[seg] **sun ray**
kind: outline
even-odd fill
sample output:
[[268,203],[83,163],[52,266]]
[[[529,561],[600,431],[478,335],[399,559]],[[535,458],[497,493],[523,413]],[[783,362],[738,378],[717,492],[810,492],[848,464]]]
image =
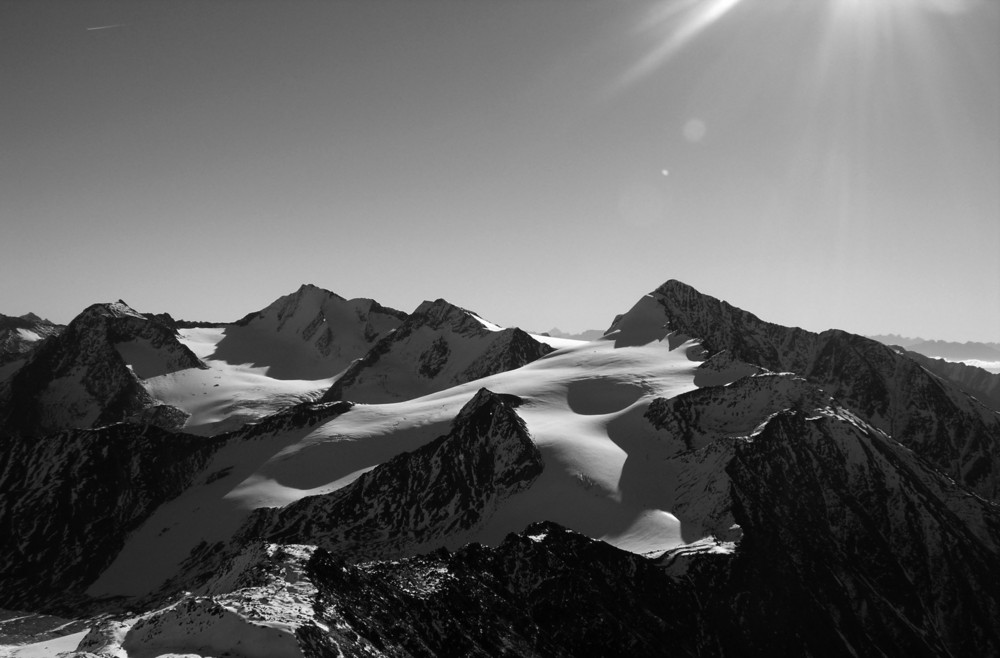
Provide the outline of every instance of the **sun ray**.
[[654,39],[656,44],[623,75],[619,82],[619,87],[626,87],[642,79],[663,65],[678,51],[737,6],[742,0],[664,0],[651,7],[636,29],[636,35]]

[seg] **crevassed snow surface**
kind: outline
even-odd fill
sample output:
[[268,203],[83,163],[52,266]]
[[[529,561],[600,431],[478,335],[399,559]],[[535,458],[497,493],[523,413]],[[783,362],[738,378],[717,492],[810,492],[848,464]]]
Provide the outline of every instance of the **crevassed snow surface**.
[[[202,482],[161,507],[130,539],[109,569],[90,587],[89,594],[142,595],[161,584],[200,541],[223,541],[235,531],[253,508],[286,505],[307,495],[334,491],[400,452],[412,450],[447,432],[458,411],[481,387],[522,397],[525,402],[517,409],[543,456],[545,470],[532,487],[505,501],[473,540],[493,544],[534,521],[550,520],[635,553],[656,554],[686,543],[679,520],[667,509],[661,509],[634,495],[635,481],[625,493],[620,486],[625,460],[642,458],[644,441],[655,441],[653,430],[640,418],[645,407],[654,397],[671,397],[694,389],[696,363],[687,358],[690,341],[670,348],[667,339],[616,349],[613,335],[605,340],[575,343],[523,367],[412,400],[391,404],[359,405],[327,423],[229,445],[216,454]],[[223,373],[216,364],[212,370],[189,373],[188,391],[220,377],[220,389],[197,406],[179,396],[169,402],[199,415],[199,422],[210,421],[231,394],[244,391],[223,377],[252,377],[256,373]],[[204,359],[216,330],[188,330],[184,339]],[[658,488],[669,474],[646,468],[647,487]],[[296,394],[305,395],[316,382],[300,382]]]

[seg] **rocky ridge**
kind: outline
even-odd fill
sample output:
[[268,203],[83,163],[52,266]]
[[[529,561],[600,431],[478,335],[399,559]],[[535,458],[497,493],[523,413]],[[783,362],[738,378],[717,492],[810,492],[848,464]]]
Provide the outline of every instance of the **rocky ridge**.
[[83,590],[112,560],[128,537],[159,505],[185,490],[222,442],[168,431],[152,426],[121,423],[90,430],[70,430],[41,437],[8,437],[0,454],[0,569],[0,608],[67,608],[84,600]]
[[501,396],[482,388],[462,409],[454,421],[450,432],[426,445],[393,458],[333,493],[306,497],[283,508],[266,508],[255,511],[235,540],[239,544],[256,537],[270,542],[313,544],[350,561],[408,555],[442,546],[459,547],[492,513],[502,501],[528,486],[543,470],[542,458],[513,407],[519,402],[512,396]]
[[0,314],[0,366],[25,358],[30,351],[42,340],[50,336],[56,335],[61,332],[64,327],[43,319],[31,313],[21,316],[13,317]]
[[[271,376],[307,378],[329,377],[341,371],[354,360],[364,355],[377,340],[397,328],[406,317],[405,313],[381,305],[371,299],[362,298],[348,300],[327,290],[306,283],[294,293],[281,297],[266,307],[235,322],[217,348],[216,358],[235,358],[271,366]],[[260,337],[265,337],[272,351],[283,352],[282,345],[294,347],[295,352],[304,352],[297,360],[302,362],[295,372],[283,373],[281,365],[273,362],[260,349]],[[255,334],[256,353],[247,352],[246,338]]]
[[[143,315],[120,302],[92,305],[82,312],[59,334],[40,344],[16,372],[0,386],[0,433],[39,436],[68,429],[96,427],[124,420],[135,414],[142,414],[156,403],[142,385],[141,379],[187,368],[201,368],[205,365],[185,346],[178,341],[176,331],[161,320]],[[179,409],[174,413],[146,416],[146,420],[162,418],[173,428],[186,417]]]
[[497,373],[518,368],[551,352],[551,347],[536,340],[519,328],[502,329],[486,322],[470,311],[439,299],[433,302],[424,302],[397,329],[378,341],[366,355],[351,365],[323,397],[326,402],[342,399],[365,403],[384,403],[414,398]]
[[980,494],[996,500],[1000,493],[1000,415],[964,392],[947,385],[916,362],[875,341],[834,329],[819,334],[762,321],[752,314],[701,293],[680,282],[669,281],[645,298],[633,310],[617,319],[610,331],[619,331],[639,312],[644,318],[659,315],[660,334],[675,332],[699,339],[710,356],[726,350],[735,359],[776,372],[793,372],[816,384],[872,424],[930,461],[935,467]]

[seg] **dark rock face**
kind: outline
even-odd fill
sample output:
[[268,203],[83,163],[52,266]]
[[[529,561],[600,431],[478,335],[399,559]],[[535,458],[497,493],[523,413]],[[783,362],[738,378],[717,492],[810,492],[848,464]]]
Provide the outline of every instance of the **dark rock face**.
[[153,363],[145,374],[151,376],[204,365],[189,349],[178,341],[175,332],[164,324],[137,313],[122,302],[93,305],[77,316],[61,334],[45,341],[34,350],[25,364],[0,386],[0,431],[26,436],[39,436],[53,432],[82,427],[95,427],[121,421],[154,405],[154,401],[143,387],[136,372],[131,369],[122,354],[123,349],[138,350]]
[[537,341],[519,329],[490,330],[469,311],[440,299],[433,302],[425,302],[396,329],[377,342],[367,354],[350,366],[323,397],[325,401],[348,399],[355,402],[372,403],[391,402],[414,398],[494,374],[518,368],[551,352],[553,348]]
[[904,351],[905,355],[932,373],[946,380],[972,396],[992,410],[1000,412],[1000,374],[995,374],[978,367],[962,363],[946,361],[942,359],[929,357],[913,351]]
[[66,431],[41,438],[9,437],[3,440],[0,456],[0,607],[23,609],[71,603],[108,566],[122,547],[127,535],[144,521],[158,505],[180,494],[191,482],[220,443],[215,440],[168,432],[152,426],[117,424],[98,429]]
[[[751,441],[738,443],[726,471],[732,483],[733,513],[744,534],[724,587],[754,593],[754,600],[737,597],[716,603],[746,628],[770,628],[791,653],[818,655],[943,655],[992,654],[1000,650],[1000,582],[996,577],[1000,560],[1000,515],[996,506],[972,495],[924,466],[913,454],[873,429],[852,422],[849,414],[814,417],[798,412],[782,412]],[[744,648],[773,646],[769,637],[750,635]]]
[[11,317],[0,314],[0,366],[23,358],[45,338],[59,334],[64,328],[30,313],[19,317]]
[[[329,377],[343,370],[353,361],[363,356],[378,339],[396,329],[406,317],[406,313],[380,305],[372,299],[362,298],[348,300],[328,290],[307,284],[291,294],[281,297],[260,311],[249,314],[229,327],[223,340],[218,344],[214,358],[242,363],[247,362],[269,366],[269,375],[285,379],[312,379]],[[302,355],[307,355],[307,362],[292,368],[282,363],[287,357],[274,359],[271,350],[286,351],[281,343],[292,343]]]
[[651,403],[645,417],[662,433],[665,448],[659,458],[682,460],[688,474],[715,457],[714,470],[701,473],[697,505],[678,496],[673,510],[680,518],[700,509],[704,528],[719,535],[711,520],[734,521],[742,533],[732,557],[722,560],[705,554],[685,555],[686,548],[662,558],[668,572],[680,574],[698,587],[704,607],[720,624],[718,632],[725,654],[752,655],[775,650],[784,655],[956,655],[1000,651],[1000,507],[977,496],[930,468],[926,462],[801,377],[769,374],[746,377],[726,386],[710,387]]
[[726,503],[741,535],[725,555],[684,548],[653,562],[545,523],[535,525],[492,550],[478,545],[393,561],[357,562],[354,551],[339,553],[339,543],[314,553],[309,575],[318,590],[316,612],[322,626],[302,626],[297,635],[306,655],[455,655],[500,656],[657,655],[691,655],[926,656],[993,655],[1000,649],[1000,509],[926,467],[920,458],[836,403],[814,386],[790,375],[766,375],[697,391],[651,405],[648,417],[664,436],[665,455],[685,460],[691,470],[713,463],[725,478],[724,495],[712,504]]
[[694,655],[710,641],[700,626],[690,623],[698,603],[690,590],[672,581],[647,560],[565,530],[553,523],[531,525],[522,535],[512,535],[494,550],[474,544],[453,553],[443,551],[399,561],[350,565],[321,550],[313,554],[308,574],[319,590],[315,610],[329,632],[314,626],[300,629],[298,639],[306,656],[365,655],[398,656],[631,656]]
[[271,542],[316,544],[351,561],[409,554],[445,545],[459,547],[504,499],[528,487],[542,471],[541,456],[513,408],[512,396],[500,396],[482,388],[455,419],[451,432],[412,452],[401,454],[358,478],[353,484],[329,494],[307,497],[280,509],[269,508],[255,511],[237,541],[259,537]]
[[681,283],[672,280],[654,291],[650,296],[661,309],[667,329],[700,339],[710,355],[726,350],[735,358],[777,372],[791,371],[822,387],[826,392],[929,461],[940,470],[980,494],[993,499],[1000,497],[1000,416],[934,376],[912,360],[875,341],[834,329],[819,334],[765,322],[753,315],[699,292]]

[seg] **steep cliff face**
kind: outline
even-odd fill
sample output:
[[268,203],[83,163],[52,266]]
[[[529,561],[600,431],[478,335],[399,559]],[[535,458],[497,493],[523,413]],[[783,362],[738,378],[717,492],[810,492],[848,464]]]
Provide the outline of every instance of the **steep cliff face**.
[[[154,401],[144,388],[140,379],[204,365],[191,351],[177,340],[176,332],[161,321],[141,315],[122,302],[92,305],[74,319],[64,331],[41,344],[30,355],[28,359],[0,388],[0,427],[7,433],[34,436],[75,428],[95,427],[124,420],[155,405]],[[172,425],[186,414],[162,414]]]
[[7,437],[0,455],[0,583],[0,607],[19,608],[65,604],[81,597],[83,590],[114,558],[130,532],[139,526],[156,507],[186,490],[220,442],[171,432],[148,426],[117,424],[91,430],[72,430],[41,437]]
[[551,352],[551,347],[538,341],[519,329],[502,329],[483,320],[471,312],[440,299],[434,302],[425,302],[397,329],[378,342],[364,357],[352,365],[334,384],[322,399],[329,401],[342,399],[366,403],[384,403],[414,398],[497,373],[518,368]]
[[517,400],[482,389],[464,406],[448,434],[409,453],[403,453],[358,478],[355,482],[330,494],[306,497],[283,508],[269,508],[256,510],[236,539],[236,543],[260,536],[272,542],[315,544],[352,561],[409,554],[441,546],[460,546],[488,518],[502,501],[529,486],[542,470],[541,456],[513,408]]
[[947,385],[912,360],[875,341],[833,329],[819,334],[765,322],[752,314],[705,295],[681,283],[671,280],[643,299],[637,307],[617,320],[610,331],[621,330],[640,309],[644,316],[658,313],[663,333],[677,332],[699,340],[710,355],[725,351],[738,360],[777,372],[791,371],[816,384],[877,427],[914,450],[944,472],[984,496],[996,499],[1000,494],[1000,415],[952,386]]

